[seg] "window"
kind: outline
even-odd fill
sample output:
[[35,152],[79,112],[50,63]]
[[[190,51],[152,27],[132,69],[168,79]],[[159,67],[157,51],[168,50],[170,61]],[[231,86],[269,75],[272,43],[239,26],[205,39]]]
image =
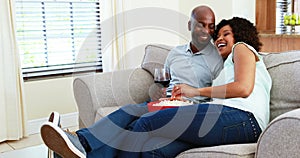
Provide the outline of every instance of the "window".
[[[285,26],[283,23],[283,18],[284,14],[290,13],[292,12],[292,8],[294,8],[293,10],[294,12],[299,14],[300,10],[300,5],[299,0],[256,0],[256,26],[260,33],[281,33],[290,32],[291,28],[290,26]],[[300,28],[296,27],[296,32],[300,32]]]
[[77,72],[96,71],[102,71],[100,40],[100,8],[99,0],[50,0],[46,1],[38,0],[16,0],[16,29],[17,41],[19,46],[23,75],[26,78],[45,76],[61,74],[69,74]]
[[[293,27],[295,32],[299,32],[300,30],[300,28],[299,27],[291,26],[292,21],[294,21],[296,26],[300,24],[299,12],[300,10],[298,0],[277,0],[276,11],[276,33],[291,33]],[[290,20],[285,19],[284,17],[288,18],[289,17],[285,15],[290,15],[291,18],[293,14],[293,19],[288,19]],[[288,25],[283,24],[285,23],[284,20],[288,20],[286,21]]]

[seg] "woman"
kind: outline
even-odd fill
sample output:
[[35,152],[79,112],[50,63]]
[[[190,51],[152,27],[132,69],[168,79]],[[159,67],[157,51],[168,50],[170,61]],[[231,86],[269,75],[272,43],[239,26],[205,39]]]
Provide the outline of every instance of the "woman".
[[[130,158],[147,157],[174,157],[181,152],[192,148],[237,143],[245,143],[256,142],[262,130],[266,128],[269,116],[269,103],[271,84],[271,79],[267,71],[262,59],[257,52],[259,51],[261,44],[258,37],[258,32],[251,22],[242,18],[235,17],[229,20],[222,20],[217,26],[215,38],[215,43],[225,61],[224,68],[214,82],[212,87],[200,88],[194,88],[184,84],[176,85],[173,90],[172,94],[173,98],[179,99],[183,97],[205,96],[214,98],[212,102],[166,109],[157,112],[147,113],[138,118],[132,125],[129,133],[124,132],[114,139],[113,145],[119,150],[113,151],[117,157],[126,157]],[[59,133],[60,129],[55,127],[47,131]],[[63,137],[57,138],[68,143],[74,143],[68,139]],[[102,144],[100,148],[110,146],[107,144]],[[84,151],[80,150],[83,153],[88,150],[85,144]],[[87,144],[93,148],[93,144]]]

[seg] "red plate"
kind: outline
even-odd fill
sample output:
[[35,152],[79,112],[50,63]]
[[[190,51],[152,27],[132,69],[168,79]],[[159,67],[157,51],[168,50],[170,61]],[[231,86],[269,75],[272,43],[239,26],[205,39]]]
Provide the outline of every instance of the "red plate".
[[150,102],[147,104],[148,108],[148,111],[151,112],[165,109],[170,108],[175,108],[179,106],[152,106],[155,104],[161,102],[159,101],[153,101],[155,102]]

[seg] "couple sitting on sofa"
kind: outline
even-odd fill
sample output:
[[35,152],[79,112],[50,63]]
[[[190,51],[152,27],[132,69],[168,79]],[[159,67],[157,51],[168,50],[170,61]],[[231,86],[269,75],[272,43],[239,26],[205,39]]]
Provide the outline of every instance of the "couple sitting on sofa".
[[[155,112],[149,112],[147,108],[147,102],[133,105],[126,105],[98,121],[90,127],[81,129],[74,134],[62,130],[59,126],[59,115],[53,113],[50,119],[41,128],[41,133],[44,143],[57,154],[65,158],[74,157],[148,157],[173,157],[186,150],[198,147],[219,145],[223,144],[256,142],[261,132],[267,126],[269,114],[269,103],[271,84],[271,79],[258,52],[261,46],[256,28],[246,19],[235,17],[228,20],[222,20],[217,26],[215,31],[215,19],[213,11],[205,6],[199,6],[193,10],[188,25],[193,40],[188,45],[175,47],[169,54],[166,60],[166,66],[170,69],[172,78],[168,93],[172,91],[172,97],[180,100],[183,96],[189,98],[194,97],[200,101],[208,101],[208,98],[214,98],[208,102],[176,108],[170,108]],[[215,46],[210,42],[213,35]]]

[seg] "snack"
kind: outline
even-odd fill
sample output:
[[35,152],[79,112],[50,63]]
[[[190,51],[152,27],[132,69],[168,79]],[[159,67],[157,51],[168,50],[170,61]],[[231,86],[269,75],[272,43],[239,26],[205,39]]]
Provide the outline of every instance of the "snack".
[[164,109],[169,108],[173,108],[181,106],[192,105],[193,103],[189,101],[183,101],[175,100],[171,101],[169,100],[166,100],[162,101],[152,102],[148,103],[148,110],[151,111],[155,111]]
[[174,100],[173,101],[167,100],[163,100],[165,101],[161,101],[155,104],[152,105],[155,106],[181,106],[188,105],[192,105],[192,103],[188,101],[184,101]]

